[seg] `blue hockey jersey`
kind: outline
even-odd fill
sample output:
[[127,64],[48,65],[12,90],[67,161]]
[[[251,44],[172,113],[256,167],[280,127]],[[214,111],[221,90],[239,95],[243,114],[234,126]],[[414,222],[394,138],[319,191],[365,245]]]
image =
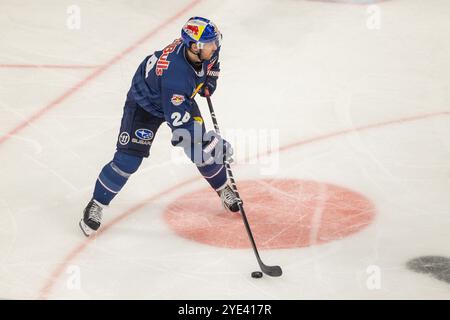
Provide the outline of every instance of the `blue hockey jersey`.
[[165,118],[172,130],[179,128],[193,130],[193,122],[203,123],[200,113],[194,99],[195,95],[201,90],[209,71],[215,73],[219,71],[219,47],[210,60],[202,62],[202,67],[200,71],[196,71],[193,66],[189,63],[185,54],[185,46],[181,39],[176,39],[173,43],[169,45],[162,50],[154,53],[146,57],[139,66],[133,78],[131,87],[127,96],[127,100],[132,100],[148,112],[160,118]]

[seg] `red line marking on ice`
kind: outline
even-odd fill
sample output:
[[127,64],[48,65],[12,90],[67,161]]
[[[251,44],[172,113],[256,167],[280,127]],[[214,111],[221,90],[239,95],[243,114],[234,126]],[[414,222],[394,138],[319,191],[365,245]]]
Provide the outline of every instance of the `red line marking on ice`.
[[0,64],[0,68],[9,68],[26,69],[30,68],[43,69],[92,69],[100,67],[100,65],[65,65],[45,64]]
[[106,223],[98,233],[93,237],[87,238],[82,242],[67,255],[63,261],[53,272],[48,280],[40,291],[38,299],[46,299],[57,279],[64,273],[67,268],[67,265],[74,259],[93,241],[101,235],[107,231],[113,226],[125,219],[145,206],[150,202],[162,196],[186,185],[198,179],[198,177],[194,177],[171,187],[147,198],[124,212],[108,223]]
[[20,123],[8,132],[0,137],[0,145],[18,133],[32,123],[57,106],[82,88],[92,80],[96,78],[109,68],[117,63],[127,55],[137,48],[139,46],[150,38],[154,36],[163,28],[167,26],[175,20],[179,18],[203,0],[193,0],[179,11],[161,23],[124,50],[96,69],[90,74],[60,95],[41,109],[32,114],[29,118]]
[[444,111],[442,112],[438,112],[425,114],[414,116],[406,117],[389,121],[381,122],[352,128],[338,131],[316,137],[295,142],[291,144],[286,145],[280,148],[279,151],[283,151],[287,149],[309,143],[314,141],[314,142],[349,133],[363,131],[368,129],[377,128],[393,124],[398,124],[427,118],[432,117],[444,115],[450,115],[450,111]]
[[[163,196],[192,182],[203,179],[199,176],[196,176],[184,181],[145,199],[123,213],[110,222],[106,224],[102,227],[102,231],[98,232],[94,238],[88,238],[75,248],[64,258],[62,263],[57,267],[40,291],[39,290],[38,299],[46,299],[51,291],[56,282],[64,272],[69,264],[82,252],[86,249],[89,244],[103,234],[113,226],[141,209],[156,198]],[[390,125],[410,122],[427,118],[439,116],[450,116],[450,111],[445,111],[443,112],[439,112],[407,117],[397,119],[353,128],[345,130],[338,131],[328,134],[303,140],[280,147],[277,151],[281,152],[310,143],[316,142],[353,132],[358,132]]]

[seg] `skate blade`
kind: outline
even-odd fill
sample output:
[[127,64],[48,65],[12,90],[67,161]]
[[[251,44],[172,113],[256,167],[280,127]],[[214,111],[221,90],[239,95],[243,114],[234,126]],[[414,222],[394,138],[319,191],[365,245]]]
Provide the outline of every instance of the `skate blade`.
[[92,234],[96,232],[96,231],[92,229],[87,225],[84,222],[82,218],[79,223],[80,228],[86,237],[88,237],[92,235]]

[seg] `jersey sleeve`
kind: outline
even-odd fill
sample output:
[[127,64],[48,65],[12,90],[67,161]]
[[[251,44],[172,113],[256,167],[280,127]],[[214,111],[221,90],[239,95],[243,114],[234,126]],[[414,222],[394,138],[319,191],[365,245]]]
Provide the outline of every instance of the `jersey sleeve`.
[[217,79],[219,75],[220,69],[220,47],[214,54],[210,61],[210,62],[207,67],[207,75],[210,77],[214,77]]
[[208,90],[210,95],[211,94],[212,95],[215,91],[217,87],[217,82],[220,72],[219,49],[215,53],[207,65],[207,74],[204,85],[199,92],[200,96],[205,97],[206,93],[206,87]]

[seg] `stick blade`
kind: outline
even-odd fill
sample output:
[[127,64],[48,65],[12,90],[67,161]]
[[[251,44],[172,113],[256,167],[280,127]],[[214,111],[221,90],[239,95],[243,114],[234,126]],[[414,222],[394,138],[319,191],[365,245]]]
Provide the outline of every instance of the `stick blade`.
[[282,270],[280,266],[269,266],[262,264],[260,265],[262,272],[263,272],[267,275],[273,277],[280,277],[282,274]]

